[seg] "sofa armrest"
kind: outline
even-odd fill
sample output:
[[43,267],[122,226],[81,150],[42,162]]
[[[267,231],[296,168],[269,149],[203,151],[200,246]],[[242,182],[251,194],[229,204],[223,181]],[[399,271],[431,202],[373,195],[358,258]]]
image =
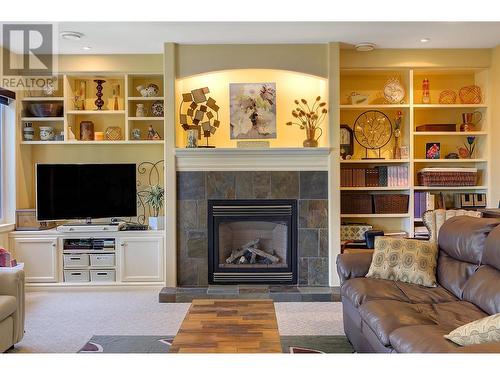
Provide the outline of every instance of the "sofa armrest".
[[18,342],[23,338],[24,332],[25,310],[25,293],[24,289],[25,283],[25,275],[23,270],[19,269],[6,268],[0,267],[0,295],[7,295],[15,297],[17,302],[17,307],[16,311],[13,315],[14,323],[14,343]]
[[351,253],[353,254],[341,254],[337,256],[337,270],[340,280],[341,284],[347,280],[352,278],[363,277],[368,273],[369,268],[371,264],[373,254],[369,253],[361,253],[357,254]]

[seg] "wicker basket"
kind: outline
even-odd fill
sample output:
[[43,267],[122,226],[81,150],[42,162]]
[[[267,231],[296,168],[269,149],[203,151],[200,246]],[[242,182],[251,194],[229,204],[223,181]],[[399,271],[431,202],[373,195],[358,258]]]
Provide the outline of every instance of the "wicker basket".
[[342,194],[341,199],[341,214],[373,214],[372,201],[372,195],[363,193],[362,194],[352,193],[347,194]]
[[461,186],[475,186],[477,181],[477,169],[473,168],[424,168],[418,172],[417,176],[419,185],[424,186],[450,187]]
[[378,194],[373,196],[374,205],[374,209],[376,214],[404,214],[408,213],[409,195],[403,194]]

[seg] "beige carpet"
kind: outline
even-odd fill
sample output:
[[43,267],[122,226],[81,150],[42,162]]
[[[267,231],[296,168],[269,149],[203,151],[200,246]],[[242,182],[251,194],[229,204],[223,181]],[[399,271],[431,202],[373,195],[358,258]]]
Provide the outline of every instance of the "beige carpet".
[[[99,290],[89,291],[61,290],[46,292],[29,292],[26,296],[26,314],[25,337],[12,352],[37,353],[75,353],[94,335],[175,335],[189,306],[187,303],[164,304],[157,303],[159,288],[141,288],[130,290]],[[343,335],[341,307],[341,303],[275,303],[280,335]]]

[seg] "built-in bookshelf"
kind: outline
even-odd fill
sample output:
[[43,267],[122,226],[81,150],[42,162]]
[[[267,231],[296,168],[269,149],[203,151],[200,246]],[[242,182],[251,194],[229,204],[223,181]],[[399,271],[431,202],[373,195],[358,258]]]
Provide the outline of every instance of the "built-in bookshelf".
[[[409,147],[408,159],[394,159],[394,137],[381,151],[381,159],[364,159],[366,150],[354,140],[354,151],[350,160],[340,160],[340,168],[376,168],[382,166],[405,166],[408,171],[407,185],[398,187],[378,186],[343,186],[341,173],[340,190],[343,195],[347,192],[373,194],[409,194],[408,212],[404,214],[358,214],[341,213],[341,221],[352,223],[367,223],[386,231],[405,231],[412,237],[415,233],[415,227],[423,226],[421,218],[415,212],[415,196],[424,193],[441,194],[446,197],[447,208],[453,208],[454,195],[458,193],[485,193],[489,203],[490,177],[490,117],[488,99],[488,69],[437,69],[401,69],[340,69],[340,124],[347,124],[352,128],[357,116],[368,110],[382,111],[393,123],[399,111],[402,117],[400,145]],[[476,185],[463,187],[458,186],[440,187],[418,186],[417,175],[419,170],[431,167],[459,167],[478,168],[478,177]],[[389,78],[397,78],[405,89],[405,98],[398,104],[387,104],[383,96],[383,87]],[[475,85],[481,88],[483,102],[476,104],[461,104],[458,93],[461,87]],[[472,158],[454,159],[444,159],[447,154],[456,153],[468,136],[475,137],[476,150]],[[473,131],[467,132],[459,131],[463,112],[479,112],[482,118]],[[419,131],[419,126],[426,124],[456,124],[456,131]],[[453,90],[458,96],[455,104],[439,104],[439,94],[445,90]],[[426,159],[426,143],[438,143],[440,147],[440,159]],[[422,103],[422,85],[424,78],[429,80],[430,103]],[[369,97],[363,104],[352,105],[349,98],[353,92]]]
[[[19,119],[18,134],[19,143],[23,145],[115,145],[122,144],[153,145],[164,144],[164,117],[153,113],[151,108],[154,103],[164,103],[164,93],[163,74],[157,73],[120,73],[95,72],[91,73],[66,73],[58,76],[56,90],[52,96],[44,96],[42,92],[31,92],[21,99]],[[59,117],[34,117],[28,107],[33,103],[58,103],[63,107]],[[92,121],[95,132],[103,133],[103,140],[81,140],[80,135],[80,125],[82,121]],[[95,104],[96,94],[96,79],[102,79],[106,81],[103,85],[102,96],[105,105],[98,111]],[[46,141],[40,139],[40,127],[51,126],[57,136],[54,140]],[[141,85],[146,87],[150,84],[155,84],[158,88],[158,93],[154,96],[143,97],[137,89]],[[24,140],[23,135],[23,128],[27,122],[32,123],[34,130],[33,140]],[[119,129],[119,137],[113,140],[106,139],[106,130],[113,127]],[[139,103],[143,104],[147,116],[136,116],[136,107]],[[151,128],[158,133],[160,139],[148,139],[148,132]],[[69,134],[74,134],[74,140]]]

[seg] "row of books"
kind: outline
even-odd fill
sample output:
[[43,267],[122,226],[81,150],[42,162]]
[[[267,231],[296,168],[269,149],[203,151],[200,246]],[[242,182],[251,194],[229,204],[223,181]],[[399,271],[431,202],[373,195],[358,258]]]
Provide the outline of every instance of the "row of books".
[[445,202],[444,197],[442,193],[438,193],[436,194],[428,192],[414,192],[414,214],[415,218],[421,218],[424,212],[428,210],[432,210],[436,209],[445,208]]
[[419,226],[414,228],[414,238],[419,239],[427,240],[431,237],[430,236],[428,229],[424,226]]
[[408,166],[404,165],[405,166],[380,166],[372,168],[342,168],[340,172],[340,178],[341,187],[405,187],[409,185],[408,176]]

